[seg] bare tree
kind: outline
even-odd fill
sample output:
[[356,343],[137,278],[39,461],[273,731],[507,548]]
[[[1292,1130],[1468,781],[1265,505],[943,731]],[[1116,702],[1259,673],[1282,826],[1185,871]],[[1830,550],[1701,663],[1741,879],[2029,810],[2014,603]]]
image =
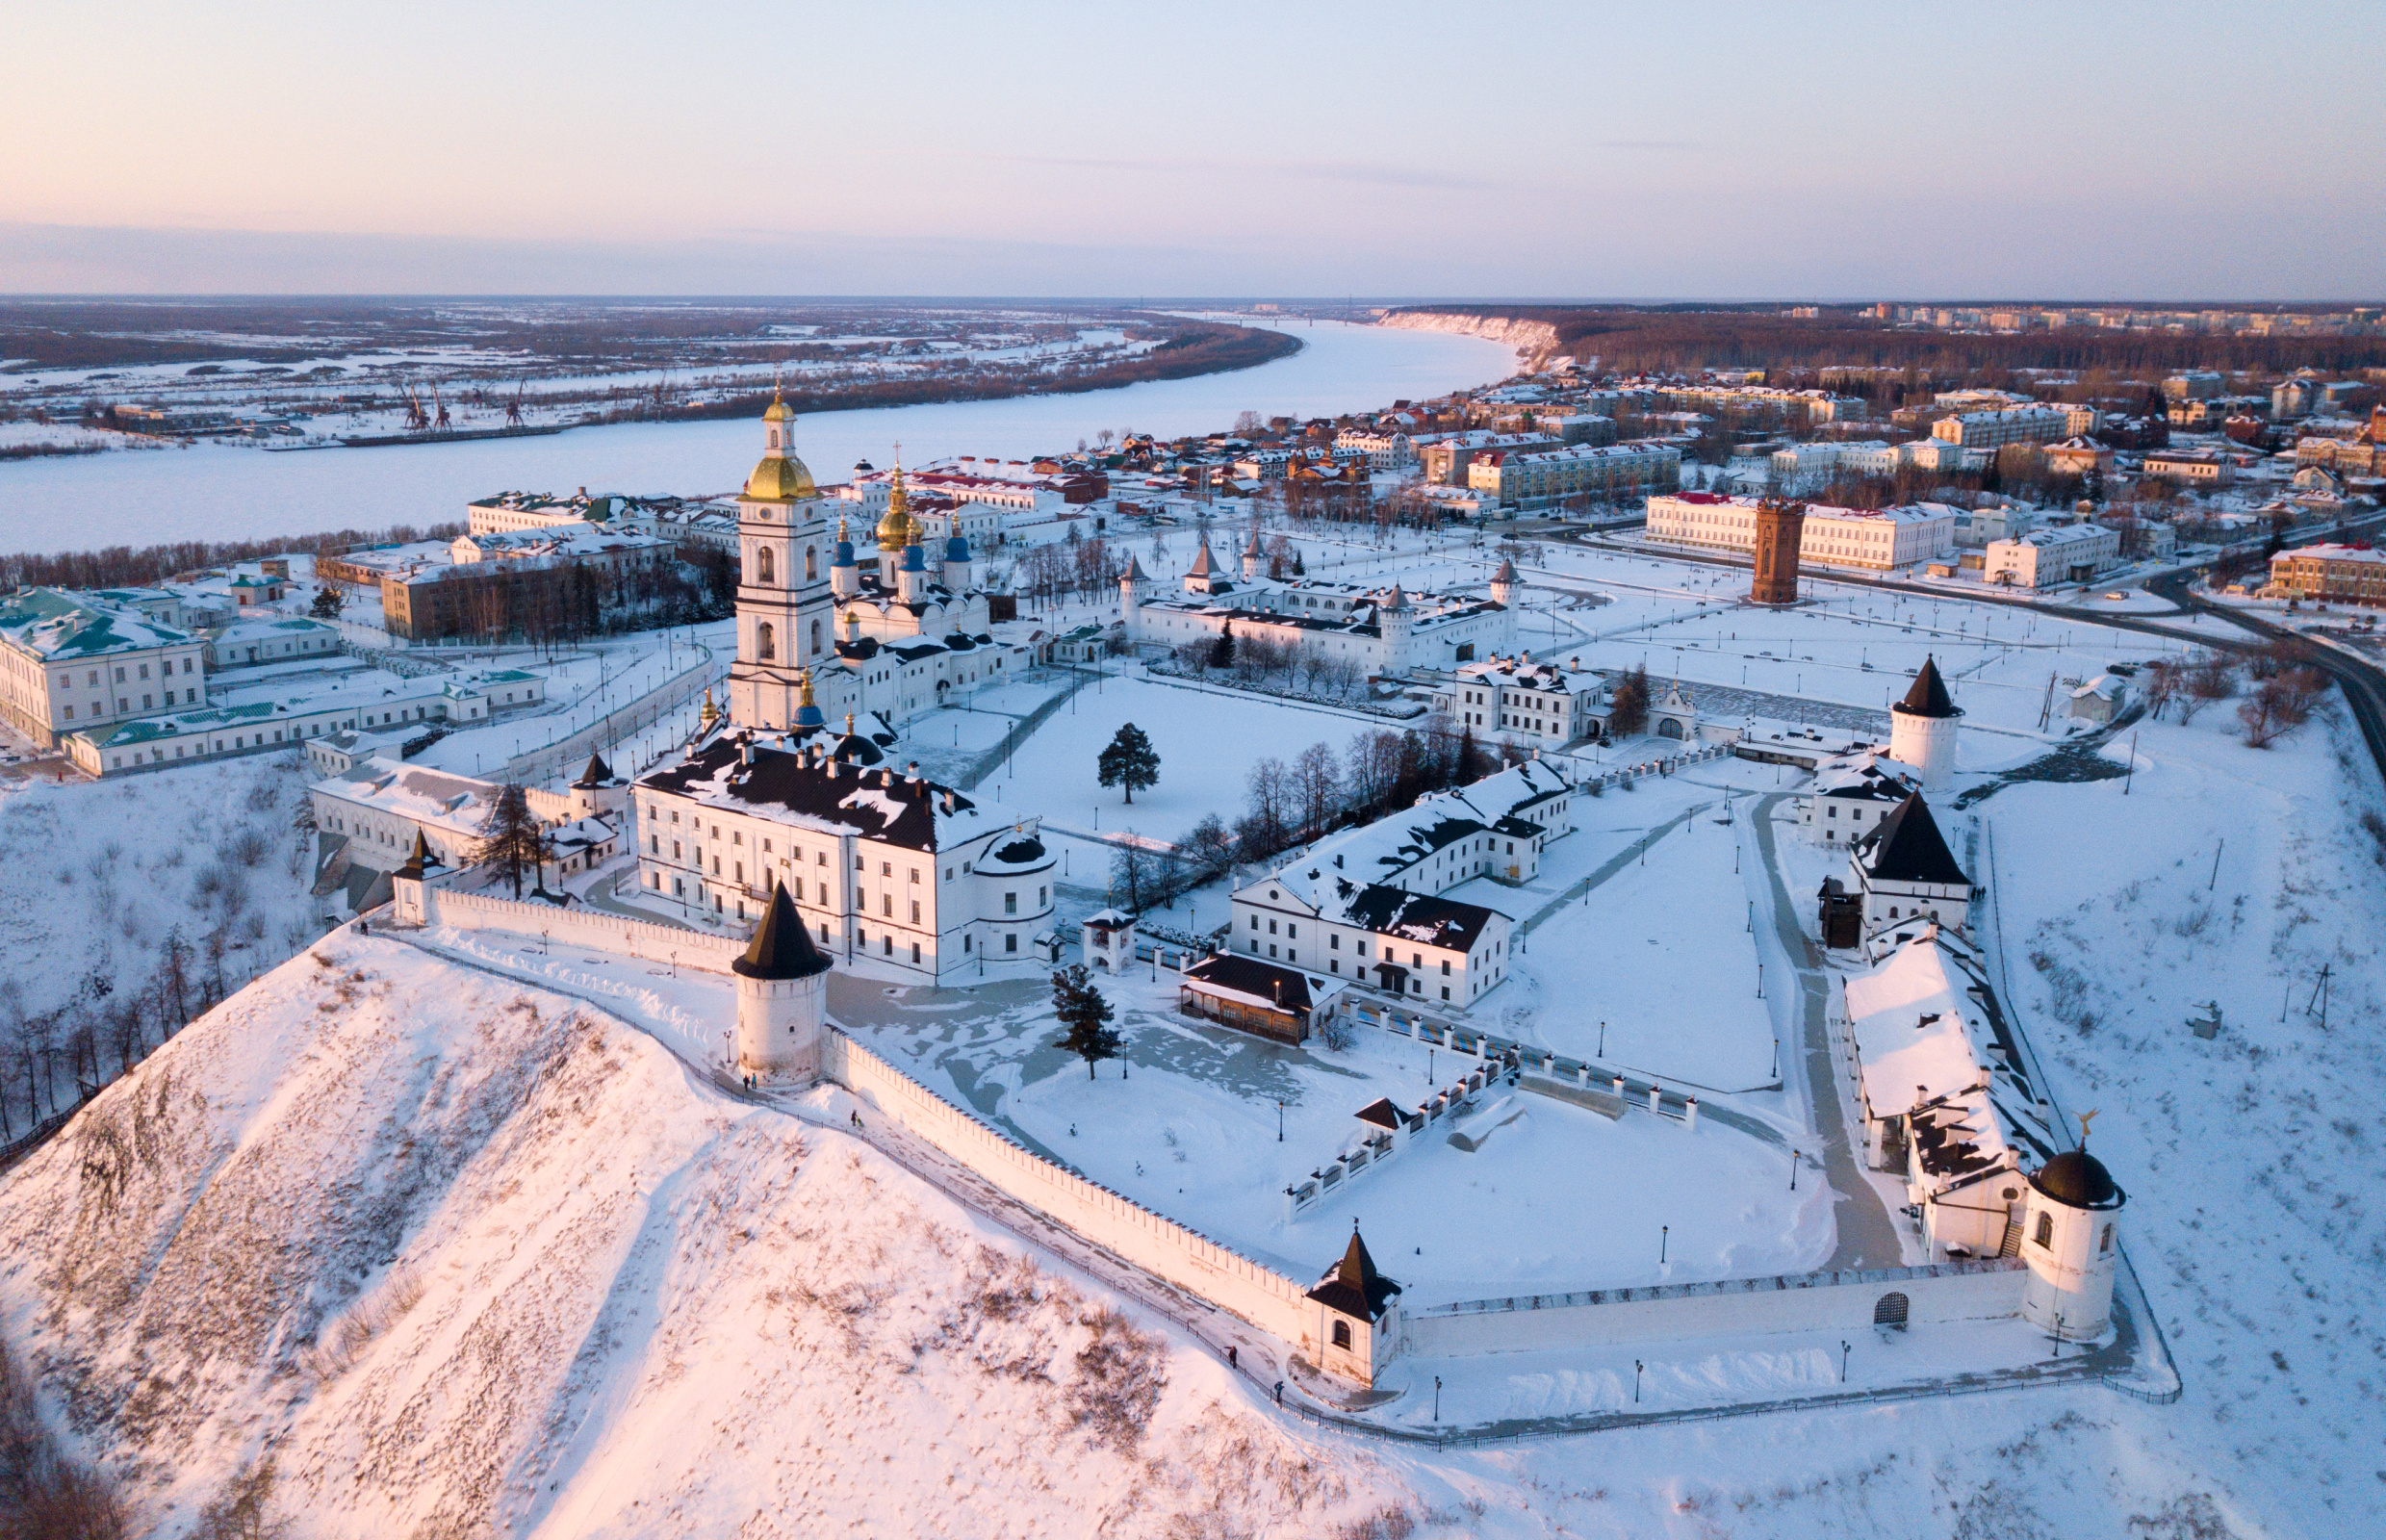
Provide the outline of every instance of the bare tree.
[[1330,746],[1321,741],[1304,750],[1295,760],[1292,772],[1299,808],[1302,838],[1313,839],[1321,834],[1342,808],[1343,773],[1339,759]]
[[2237,684],[2234,666],[2219,654],[2206,654],[2191,662],[2185,674],[2185,693],[2179,700],[2179,719],[2182,725],[2189,725],[2208,706],[2235,695]]

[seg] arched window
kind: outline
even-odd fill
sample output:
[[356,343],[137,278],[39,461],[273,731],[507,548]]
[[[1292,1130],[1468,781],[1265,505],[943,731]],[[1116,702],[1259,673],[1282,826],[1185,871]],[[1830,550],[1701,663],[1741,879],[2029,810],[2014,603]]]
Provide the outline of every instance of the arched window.
[[1902,1330],[1908,1326],[1910,1312],[1910,1299],[1903,1292],[1889,1292],[1877,1300],[1873,1320],[1875,1326],[1887,1326]]
[[775,570],[774,553],[770,547],[764,546],[759,549],[757,555],[757,583],[768,584],[775,581]]
[[2053,1237],[2053,1227],[2050,1214],[2042,1212],[2039,1215],[2035,1234],[2035,1243],[2043,1247],[2051,1248]]
[[1332,1346],[1337,1348],[1347,1350],[1351,1346],[1351,1336],[1348,1322],[1338,1320],[1332,1323],[1331,1336]]
[[758,624],[757,633],[757,648],[758,660],[770,660],[775,658],[775,629],[769,622]]
[[821,621],[814,619],[810,625],[809,655],[816,656],[821,653],[822,647]]
[[815,580],[817,577],[816,548],[808,547],[805,555],[805,576],[807,580]]

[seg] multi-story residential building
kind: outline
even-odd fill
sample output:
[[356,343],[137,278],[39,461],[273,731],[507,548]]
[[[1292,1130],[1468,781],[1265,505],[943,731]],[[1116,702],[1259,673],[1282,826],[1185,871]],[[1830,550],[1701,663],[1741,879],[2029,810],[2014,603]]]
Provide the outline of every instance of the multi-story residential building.
[[2185,371],[2163,379],[2161,386],[2162,394],[2173,400],[2201,399],[2220,396],[2225,388],[2225,376],[2217,371]]
[[450,562],[391,572],[380,578],[384,629],[407,640],[435,640],[453,636],[525,634],[577,605],[579,573],[596,578],[595,601],[603,611],[637,600],[643,575],[654,574],[677,560],[675,543],[654,536],[614,533],[595,524],[564,524],[535,528],[458,537],[449,546]]
[[1957,413],[1932,424],[1932,436],[1966,449],[1992,449],[2011,444],[2040,444],[2057,441],[2077,432],[2092,431],[2092,427],[2074,429],[2071,425],[2072,414],[2067,408],[2029,406]]
[[1417,462],[1414,447],[1407,433],[1398,429],[1368,429],[1353,428],[1342,430],[1336,437],[1335,446],[1338,450],[1347,450],[1364,455],[1371,470],[1381,471],[1399,470]]
[[1540,432],[1504,434],[1479,429],[1415,440],[1419,461],[1424,479],[1435,484],[1461,487],[1472,486],[1468,473],[1475,456],[1486,452],[1534,452],[1560,449],[1561,441],[1553,435]]
[[1680,480],[1680,451],[1677,446],[1643,440],[1605,446],[1585,446],[1541,450],[1477,449],[1467,468],[1466,483],[1471,489],[1494,495],[1502,507],[1525,509],[1546,507],[1568,497],[1635,497],[1675,488]]
[[[1918,503],[1873,511],[1807,503],[1799,540],[1799,565],[1887,570],[1945,557],[1955,549],[1956,509],[1940,503]],[[1646,539],[1663,544],[1755,552],[1761,500],[1753,497],[1687,492],[1649,499]]]
[[2204,451],[2148,451],[2142,462],[2143,474],[2148,477],[2192,485],[2219,487],[2233,484],[2235,466],[2227,457]]
[[916,773],[873,763],[879,751],[851,732],[837,740],[814,724],[800,724],[793,733],[725,732],[689,752],[681,761],[633,783],[639,871],[648,901],[727,920],[758,917],[776,886],[783,886],[822,950],[848,960],[861,957],[933,983],[988,963],[1028,961],[1036,934],[1051,925],[1056,862],[1039,837],[1039,818],[924,781]]
[[2066,582],[2087,582],[2118,563],[2120,543],[2118,531],[2088,522],[2035,529],[2012,538],[1988,542],[1984,551],[1983,579],[1988,582],[2035,589]]
[[178,708],[195,708],[206,703],[205,647],[199,636],[146,619],[134,608],[116,608],[52,588],[33,588],[0,599],[0,712],[41,748],[57,747],[64,736]]
[[1440,896],[1475,877],[1517,886],[1534,879],[1547,842],[1572,832],[1573,785],[1552,761],[1536,759],[1433,797],[1362,827],[1328,836],[1270,876],[1245,885],[1232,894],[1231,949],[1236,953],[1370,983],[1375,988],[1410,999],[1462,1010],[1503,980],[1512,921],[1499,911]]
[[2279,552],[2271,559],[2270,588],[2267,592],[2277,597],[2330,603],[2346,603],[2375,606],[2386,603],[2386,551],[2362,543],[2322,543]]
[[2047,445],[2043,452],[2050,470],[2084,476],[2092,472],[2101,475],[2109,475],[2113,468],[2113,451],[2107,447],[2084,436],[2076,436]]

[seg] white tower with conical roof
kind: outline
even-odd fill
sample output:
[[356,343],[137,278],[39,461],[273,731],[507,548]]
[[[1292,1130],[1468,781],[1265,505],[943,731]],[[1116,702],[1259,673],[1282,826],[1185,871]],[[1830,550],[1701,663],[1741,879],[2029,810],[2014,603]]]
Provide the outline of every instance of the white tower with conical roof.
[[1941,786],[1956,768],[1958,725],[1963,712],[1956,706],[1933,657],[1928,656],[1905,698],[1892,706],[1890,757],[1919,770],[1925,788]]
[[766,1078],[807,1082],[820,1077],[826,980],[831,964],[812,940],[784,886],[774,882],[772,896],[745,952],[731,964],[735,984],[737,1071]]
[[1131,640],[1141,639],[1141,606],[1149,586],[1149,578],[1142,568],[1138,559],[1131,552],[1129,569],[1118,578],[1123,633]]

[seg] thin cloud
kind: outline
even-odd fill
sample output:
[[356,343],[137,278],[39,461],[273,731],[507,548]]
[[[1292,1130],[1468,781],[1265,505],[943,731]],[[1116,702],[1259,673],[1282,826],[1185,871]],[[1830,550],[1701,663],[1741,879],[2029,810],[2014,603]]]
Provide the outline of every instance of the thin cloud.
[[1319,162],[1265,162],[1244,163],[988,154],[969,157],[983,162],[1173,175],[1202,173],[1236,178],[1285,176],[1373,185],[1450,191],[1496,191],[1511,184],[1501,180],[1467,174],[1376,164]]

